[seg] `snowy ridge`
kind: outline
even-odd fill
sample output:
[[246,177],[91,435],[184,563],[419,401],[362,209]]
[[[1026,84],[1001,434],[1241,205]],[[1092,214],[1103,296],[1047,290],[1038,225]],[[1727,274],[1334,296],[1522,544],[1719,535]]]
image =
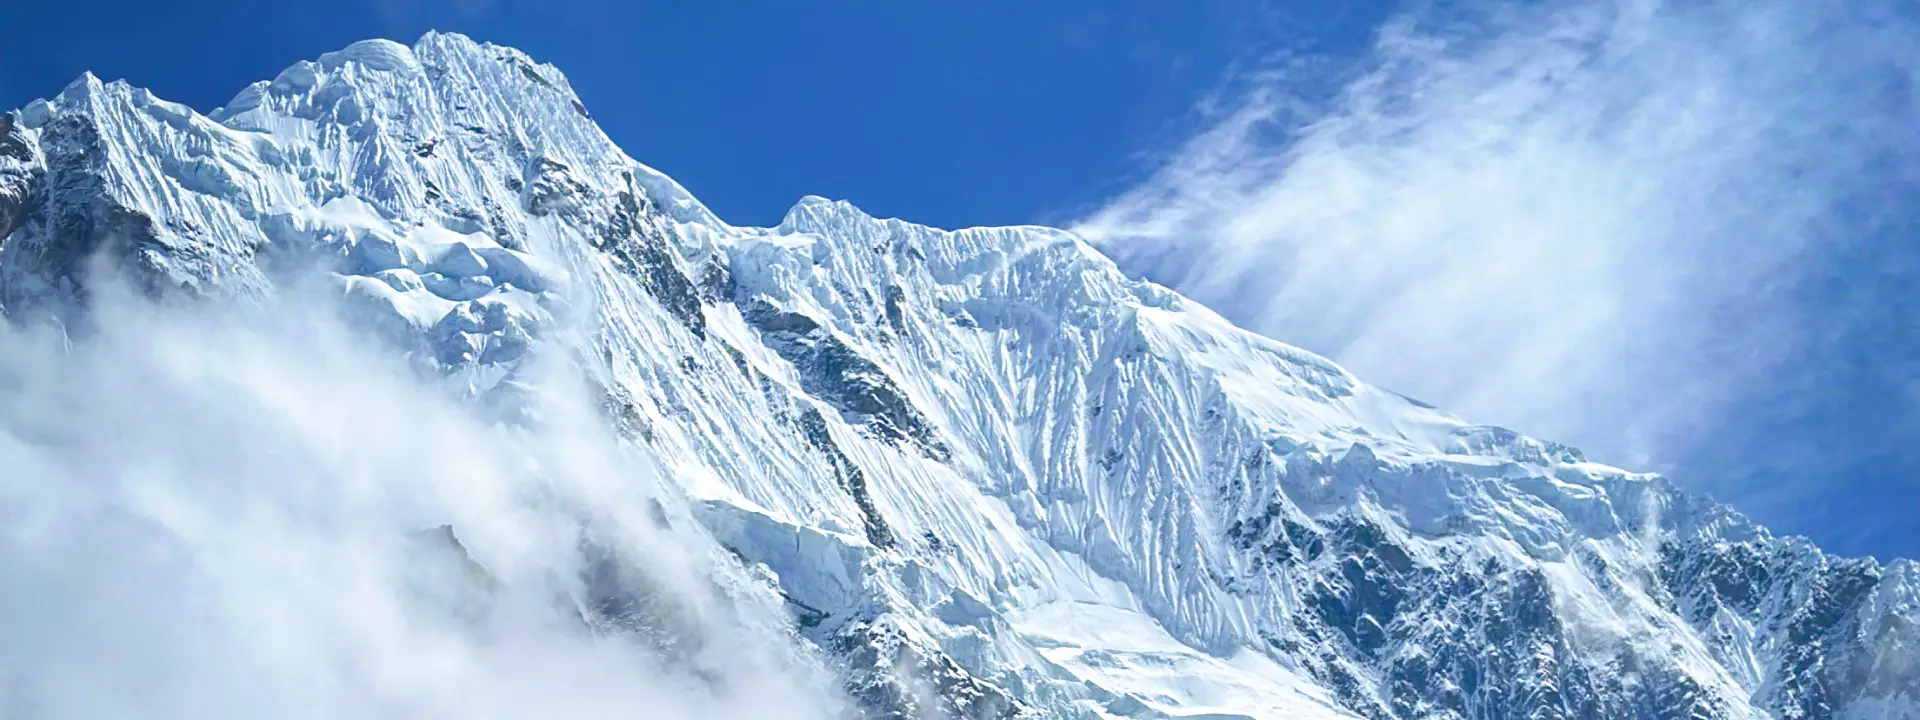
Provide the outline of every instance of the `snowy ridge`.
[[846,688],[872,717],[1920,717],[1920,574],[1912,564],[1830,558],[1800,539],[1776,539],[1725,507],[1680,493],[1666,480],[1587,462],[1576,450],[1463,421],[1357,379],[1328,360],[1246,332],[1162,286],[1129,279],[1089,244],[1061,230],[1033,227],[944,230],[870,217],[847,203],[805,197],[776,228],[729,227],[672,180],[625,156],[592,121],[559,72],[513,50],[431,33],[413,46],[370,40],[289,68],[206,116],[91,75],[0,123],[0,299],[14,316],[70,312],[85,301],[89,258],[104,254],[155,290],[241,298],[275,291],[318,263],[354,314],[428,369],[466,379],[477,400],[515,420],[515,374],[532,352],[571,352],[598,377],[609,421],[656,454],[715,538],[772,573],[801,633],[838,659]]

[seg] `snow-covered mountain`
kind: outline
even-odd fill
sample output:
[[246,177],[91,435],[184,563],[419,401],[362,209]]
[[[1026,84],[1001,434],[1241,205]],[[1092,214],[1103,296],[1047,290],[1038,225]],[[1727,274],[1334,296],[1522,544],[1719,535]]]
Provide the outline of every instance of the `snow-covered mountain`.
[[91,75],[0,120],[0,300],[17,322],[84,314],[101,255],[151,293],[253,303],[321,267],[356,323],[437,374],[455,377],[504,422],[529,422],[518,376],[535,355],[572,356],[593,383],[611,424],[656,458],[702,527],[783,598],[795,632],[819,649],[863,714],[876,717],[1577,718],[1920,718],[1920,566],[1831,557],[1801,539],[1775,538],[1727,507],[1681,492],[1665,479],[1588,462],[1574,449],[1475,424],[1361,381],[1327,360],[1245,331],[1168,289],[1126,277],[1097,250],[1068,232],[1036,226],[942,230],[868,216],[848,203],[805,197],[776,228],[731,227],[671,179],[629,158],[600,131],[559,72],[514,50],[431,33],[411,47],[374,39],[287,69],[206,115]]

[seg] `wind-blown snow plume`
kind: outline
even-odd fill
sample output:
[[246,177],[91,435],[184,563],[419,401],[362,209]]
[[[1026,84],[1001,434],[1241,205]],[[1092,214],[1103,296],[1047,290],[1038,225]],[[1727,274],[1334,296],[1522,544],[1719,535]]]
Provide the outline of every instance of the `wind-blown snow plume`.
[[[1305,114],[1285,72],[1259,78],[1220,121],[1180,150],[1159,173],[1077,226],[1136,272],[1176,287],[1263,333],[1328,354],[1369,378],[1475,418],[1581,443],[1606,460],[1669,467],[1680,450],[1801,346],[1829,341],[1850,318],[1784,298],[1847,246],[1886,234],[1902,198],[1918,189],[1920,107],[1912,100],[1920,32],[1911,8],[1894,3],[1775,0],[1753,3],[1600,0],[1465,12],[1458,8],[1409,14],[1386,26],[1356,75],[1319,114]],[[1737,501],[1740,489],[1717,487]]]
[[71,336],[45,327],[7,331],[0,361],[0,572],[0,715],[11,717],[629,717],[640,707],[656,717],[827,717],[825,694],[777,643],[781,625],[744,582],[729,588],[723,553],[697,533],[644,455],[616,442],[600,418],[563,388],[581,386],[558,362],[529,391],[538,427],[492,423],[309,304],[281,301],[252,311],[164,308],[109,292],[96,298],[87,330]]

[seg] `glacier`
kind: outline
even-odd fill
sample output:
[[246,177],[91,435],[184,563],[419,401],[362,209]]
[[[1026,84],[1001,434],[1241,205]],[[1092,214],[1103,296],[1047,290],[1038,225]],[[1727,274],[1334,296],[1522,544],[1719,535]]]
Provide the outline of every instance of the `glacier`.
[[[430,595],[469,623],[444,632],[473,638],[519,615],[495,595],[561,595],[569,618],[597,632],[552,666],[585,669],[611,644],[638,644],[651,663],[605,664],[636,675],[701,664],[673,646],[747,647],[686,682],[755,687],[772,676],[832,698],[757,707],[689,704],[701,713],[896,718],[1920,718],[1920,571],[1913,562],[1832,557],[1661,478],[1588,461],[1577,449],[1477,424],[1360,380],[1327,359],[1248,332],[1167,288],[1127,276],[1083,238],[1044,226],[943,230],[868,215],[847,202],[802,198],[776,227],[729,226],[672,179],[627,156],[598,127],[559,71],[512,49],[433,32],[411,45],[372,39],[288,68],[206,114],[91,75],[0,120],[0,299],[13,325],[50,331],[54,356],[125,358],[154,343],[135,330],[214,307],[255,307],[272,327],[296,298],[323,297],[343,327],[295,344],[305,357],[364,340],[412,374],[388,383],[455,402],[417,401],[465,429],[435,450],[449,464],[494,468],[607,456],[555,491],[614,529],[584,546],[530,554],[457,505],[464,476],[421,469],[439,499],[361,541],[399,534],[441,558]],[[0,653],[0,707],[19,717],[79,717],[84,712],[31,699],[55,680],[31,653]],[[707,575],[724,600],[693,594],[665,605],[703,608],[694,641],[638,575]],[[356,715],[517,715],[514,705],[412,699],[353,711]],[[33,465],[12,463],[0,512],[23,515],[46,490]],[[9,439],[88,430],[36,415],[7,416]],[[190,343],[182,357],[219,369],[247,344]],[[538,473],[474,470],[510,495],[553,481]],[[89,381],[5,364],[12,387]],[[407,437],[407,414],[396,409],[370,438]],[[20,389],[17,402],[62,402]],[[596,675],[580,692],[619,686]]]

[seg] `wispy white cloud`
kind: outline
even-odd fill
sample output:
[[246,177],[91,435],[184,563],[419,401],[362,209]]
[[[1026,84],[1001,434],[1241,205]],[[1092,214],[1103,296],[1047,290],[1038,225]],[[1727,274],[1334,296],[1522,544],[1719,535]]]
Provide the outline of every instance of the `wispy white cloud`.
[[[634,717],[828,717],[832,696],[796,658],[776,606],[715,600],[728,572],[721,552],[686,520],[663,529],[648,508],[655,499],[676,506],[647,459],[613,440],[565,366],[528,371],[542,420],[538,429],[492,423],[318,311],[290,300],[263,312],[168,309],[104,292],[96,297],[90,330],[72,337],[43,328],[0,331],[0,553],[0,717],[23,718]],[[576,609],[600,591],[580,579],[601,558],[651,611],[653,633],[585,632]],[[494,583],[472,574],[459,553],[428,530],[447,524]]]
[[1372,380],[1478,420],[1581,444],[1604,459],[1644,467],[1663,465],[1804,345],[1826,338],[1833,318],[1783,300],[1824,252],[1875,230],[1900,207],[1883,201],[1887,187],[1920,188],[1916,180],[1920,23],[1911,7],[1887,2],[1576,0],[1511,6],[1456,6],[1407,12],[1383,27],[1344,87],[1327,102],[1307,105],[1285,71],[1253,78],[1223,103],[1217,122],[1177,151],[1152,178],[1084,219],[1075,227],[1136,271],[1195,296],[1253,329],[1331,356]]

